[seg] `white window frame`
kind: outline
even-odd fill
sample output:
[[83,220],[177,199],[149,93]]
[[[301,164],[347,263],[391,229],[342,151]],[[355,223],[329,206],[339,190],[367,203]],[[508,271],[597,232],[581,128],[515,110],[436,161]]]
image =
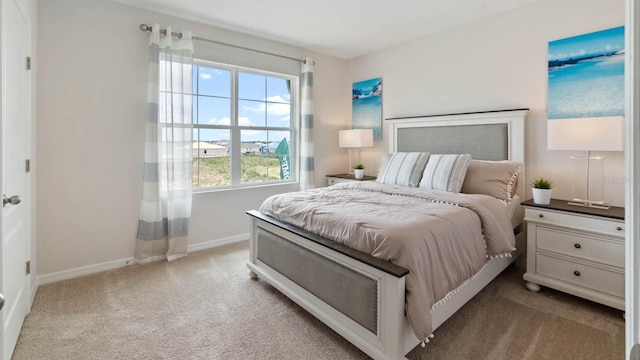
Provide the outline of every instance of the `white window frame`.
[[[192,63],[196,66],[202,66],[222,69],[231,71],[231,125],[220,125],[198,124],[197,117],[193,119],[193,129],[211,129],[224,130],[229,129],[231,145],[230,168],[230,184],[207,187],[193,187],[193,193],[199,193],[244,188],[271,186],[277,185],[297,183],[299,179],[298,165],[299,161],[299,132],[300,126],[299,103],[300,99],[299,90],[299,77],[291,75],[240,66],[232,65],[194,58]],[[238,72],[282,78],[290,81],[291,87],[290,101],[291,111],[291,124],[290,128],[260,126],[239,126],[238,121]],[[241,148],[241,130],[272,131],[291,131],[291,137],[289,146],[291,174],[291,178],[284,180],[276,180],[261,182],[241,183],[241,158],[243,152]],[[200,175],[200,165],[198,161],[197,171]]]

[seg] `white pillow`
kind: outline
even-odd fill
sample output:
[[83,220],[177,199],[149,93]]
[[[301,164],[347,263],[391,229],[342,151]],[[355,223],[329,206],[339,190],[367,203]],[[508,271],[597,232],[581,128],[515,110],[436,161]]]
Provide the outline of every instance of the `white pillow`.
[[414,187],[418,186],[421,177],[425,166],[429,158],[429,153],[423,152],[399,152],[391,154],[388,161],[385,166],[385,158],[383,158],[377,180],[378,183],[400,185]]
[[467,169],[471,160],[471,154],[434,154],[431,155],[422,175],[422,179],[419,184],[419,187],[452,192],[457,193],[461,191]]

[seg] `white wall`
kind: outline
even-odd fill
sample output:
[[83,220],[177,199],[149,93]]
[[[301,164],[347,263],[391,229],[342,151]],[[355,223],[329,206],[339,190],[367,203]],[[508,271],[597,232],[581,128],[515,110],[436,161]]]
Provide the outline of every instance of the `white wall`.
[[[406,116],[517,108],[530,108],[526,128],[526,141],[527,183],[535,177],[544,176],[555,181],[554,198],[573,198],[573,178],[567,169],[570,165],[569,152],[546,150],[547,45],[549,41],[624,25],[624,0],[547,0],[537,2],[525,7],[432,35],[349,61],[351,82],[377,77],[383,77],[383,118]],[[606,161],[605,175],[618,179],[606,185],[605,199],[615,205],[624,206],[624,154],[609,152]],[[386,141],[377,143],[376,149],[363,152],[363,159],[369,169],[375,169],[378,157],[387,150]]]
[[[196,35],[300,58],[310,56],[316,59],[315,75],[316,183],[319,187],[325,184],[324,174],[342,170],[340,164],[329,159],[346,157],[337,146],[337,129],[346,127],[350,105],[350,88],[346,61],[326,56],[283,44],[243,35],[110,2],[94,0],[49,0],[40,2],[38,30],[39,73],[37,93],[38,97],[38,176],[37,181],[38,203],[37,221],[38,275],[45,275],[86,266],[132,257],[141,195],[148,50],[148,33],[142,33],[138,28],[141,23],[171,25],[175,31],[190,30]],[[270,194],[297,189],[291,185],[194,194],[190,244],[195,245],[248,232],[248,222],[244,212],[257,207]],[[299,65],[219,46],[197,43],[195,56],[249,66],[261,64],[271,70],[297,73]]]

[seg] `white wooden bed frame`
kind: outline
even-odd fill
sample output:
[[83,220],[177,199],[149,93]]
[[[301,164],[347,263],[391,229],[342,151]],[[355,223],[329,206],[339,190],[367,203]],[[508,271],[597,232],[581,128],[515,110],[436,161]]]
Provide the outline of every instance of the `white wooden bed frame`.
[[[251,226],[250,235],[250,260],[247,264],[252,278],[262,278],[371,357],[375,359],[395,360],[406,359],[405,355],[421,342],[414,334],[404,314],[405,304],[405,277],[392,274],[379,268],[355,259],[342,251],[337,251],[318,241],[314,241],[304,234],[292,232],[290,228],[255,211],[250,211]],[[261,228],[291,242],[353,270],[376,280],[378,288],[377,313],[378,329],[376,335],[258,259],[257,254],[257,234]],[[398,130],[404,128],[413,128],[494,124],[508,124],[508,159],[525,165],[525,153],[524,128],[527,109],[510,110],[476,113],[430,116],[386,120],[390,153],[398,150],[397,138]],[[520,255],[520,250],[525,248],[524,232],[520,232],[516,237],[517,248],[512,257],[499,258],[491,260],[484,269],[444,303],[432,310],[433,330],[437,328],[488,284]],[[524,171],[521,171],[518,195],[525,200]]]

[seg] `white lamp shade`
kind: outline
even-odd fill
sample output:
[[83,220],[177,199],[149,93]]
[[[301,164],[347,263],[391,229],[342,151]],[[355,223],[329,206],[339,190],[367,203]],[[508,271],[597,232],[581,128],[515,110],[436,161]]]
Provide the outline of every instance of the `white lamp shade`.
[[547,121],[548,128],[547,131],[548,150],[580,150],[603,151],[624,151],[624,118],[617,116],[615,117],[605,117],[562,119],[551,119]]
[[356,148],[373,147],[373,129],[352,129],[350,130],[339,130],[339,148]]

